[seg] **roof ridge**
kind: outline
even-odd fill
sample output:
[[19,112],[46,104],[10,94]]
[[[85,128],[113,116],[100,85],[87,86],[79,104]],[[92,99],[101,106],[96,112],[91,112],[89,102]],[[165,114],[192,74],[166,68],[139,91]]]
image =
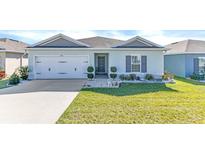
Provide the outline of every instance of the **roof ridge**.
[[190,41],[190,39],[187,39],[185,48],[184,52],[187,52]]
[[107,37],[101,36],[92,36],[94,37],[89,37],[77,39],[78,40],[88,39],[95,38],[103,38],[108,39],[121,41],[125,41],[126,40],[122,40],[114,38]]
[[24,42],[23,41],[11,38],[6,37],[4,38],[0,38],[0,42],[2,40],[4,42],[10,41],[15,43],[19,43],[23,44],[28,45],[28,43]]

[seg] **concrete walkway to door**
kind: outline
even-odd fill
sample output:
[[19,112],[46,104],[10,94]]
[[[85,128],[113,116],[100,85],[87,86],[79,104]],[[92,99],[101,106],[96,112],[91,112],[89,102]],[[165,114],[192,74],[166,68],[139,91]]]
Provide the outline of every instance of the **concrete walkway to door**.
[[34,81],[29,81],[19,85],[10,88],[0,89],[0,123],[31,123],[29,124],[38,123],[42,123],[46,124],[55,123],[61,115],[77,95],[85,81],[83,80],[32,80]]

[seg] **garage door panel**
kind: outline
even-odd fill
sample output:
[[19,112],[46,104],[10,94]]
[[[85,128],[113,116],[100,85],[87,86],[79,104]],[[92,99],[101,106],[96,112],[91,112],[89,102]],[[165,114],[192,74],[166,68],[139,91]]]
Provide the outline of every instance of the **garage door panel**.
[[86,72],[88,64],[88,56],[67,56],[63,57],[55,56],[46,57],[41,56],[43,57],[36,57],[36,69],[35,67],[36,73],[36,78],[39,79],[47,79],[66,78],[86,78]]

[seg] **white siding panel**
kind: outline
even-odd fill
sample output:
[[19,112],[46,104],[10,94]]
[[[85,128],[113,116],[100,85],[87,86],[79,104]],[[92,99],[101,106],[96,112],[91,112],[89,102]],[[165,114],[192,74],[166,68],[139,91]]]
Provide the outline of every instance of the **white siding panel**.
[[[34,79],[34,75],[33,73],[35,69],[34,65],[35,63],[35,57],[38,56],[67,56],[72,55],[70,56],[79,55],[88,55],[89,57],[88,61],[88,65],[90,65],[94,66],[94,54],[97,53],[108,53],[109,63],[108,61],[109,66],[116,66],[118,70],[117,73],[120,74],[125,74],[126,72],[125,68],[126,70],[125,59],[126,55],[143,55],[147,56],[147,72],[156,76],[160,76],[162,75],[164,71],[164,67],[163,52],[161,51],[126,51],[126,49],[123,51],[104,51],[102,50],[104,49],[95,51],[93,50],[89,51],[81,49],[73,51],[68,49],[69,50],[63,50],[53,49],[50,51],[46,50],[38,51],[37,50],[33,51],[30,48],[29,55],[29,67],[31,71],[29,77],[29,78]],[[144,75],[143,73],[139,73],[139,75]],[[111,70],[109,69],[108,69],[109,71]]]

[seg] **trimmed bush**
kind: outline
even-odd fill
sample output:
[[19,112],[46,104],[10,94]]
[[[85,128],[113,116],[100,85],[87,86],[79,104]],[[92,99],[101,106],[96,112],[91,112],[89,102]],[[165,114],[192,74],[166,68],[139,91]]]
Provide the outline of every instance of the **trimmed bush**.
[[133,80],[133,79],[130,74],[125,75],[127,74],[122,74],[119,76],[120,80],[123,80],[121,81],[125,80],[130,81],[128,80]]
[[165,80],[169,80],[174,78],[174,75],[170,73],[166,72],[165,72],[163,76],[162,74],[162,79]]
[[95,76],[91,73],[88,73],[87,75],[88,79],[93,79],[94,77]]
[[190,76],[191,79],[196,80],[200,80],[201,78],[202,77],[198,74],[194,73]]
[[111,78],[114,80],[117,76],[117,74],[111,73],[110,75],[110,79]]
[[20,77],[15,73],[14,73],[10,76],[9,80],[9,84],[14,85],[18,84],[20,81]]
[[94,67],[92,66],[88,66],[87,70],[88,74],[87,73],[87,78],[92,80],[94,77],[94,73],[93,75],[94,69]]
[[125,80],[129,80],[127,81],[131,80],[131,76],[128,74],[129,75],[125,75]]
[[154,76],[151,74],[146,74],[145,79],[148,80],[154,80]]
[[20,78],[24,79],[22,80],[27,80],[28,79],[29,71],[28,66],[23,66],[21,67],[20,67],[18,71],[19,71]]
[[87,71],[88,72],[90,73],[94,72],[94,67],[92,66],[88,66]]
[[136,74],[130,74],[131,81],[132,80],[136,80],[136,76],[137,78]]
[[141,79],[138,75],[136,78],[136,80],[140,80]]
[[115,66],[111,66],[113,67],[110,67],[111,72],[116,73],[117,72],[117,68]]
[[121,81],[125,80],[125,75],[123,74],[122,74],[119,76],[120,80],[123,80]]

